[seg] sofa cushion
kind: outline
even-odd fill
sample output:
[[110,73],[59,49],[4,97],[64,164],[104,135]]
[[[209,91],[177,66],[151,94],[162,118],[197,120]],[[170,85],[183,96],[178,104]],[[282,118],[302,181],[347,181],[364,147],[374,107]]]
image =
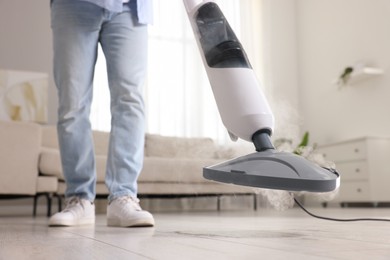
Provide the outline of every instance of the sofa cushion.
[[59,145],[58,144],[57,134],[57,130],[56,126],[52,125],[44,125],[46,126],[42,126],[42,147],[50,148],[54,149],[58,149]]
[[38,176],[37,185],[37,193],[51,192],[54,193],[57,191],[58,187],[58,181],[57,177],[53,176]]
[[38,164],[41,140],[41,130],[39,125],[31,123],[21,122],[16,122],[0,121],[0,163],[1,167],[0,176],[0,194],[8,194],[31,195],[36,193],[36,185],[38,174],[37,164]]
[[180,158],[215,158],[215,144],[211,138],[195,138],[173,137],[163,136],[159,135],[147,134],[145,142],[145,154],[147,157]]
[[42,149],[38,166],[39,170],[40,173],[44,175],[56,176],[58,179],[63,180],[64,178],[62,173],[62,169],[60,155],[59,151],[55,149],[47,148],[42,148]]
[[215,182],[210,181],[206,183],[164,183],[142,182],[138,183],[138,194],[143,195],[152,195],[154,194],[163,195],[167,194],[172,195],[176,194],[180,195],[187,194],[191,195],[196,194],[196,195],[207,194],[253,194],[255,191],[255,189],[251,187],[229,184],[223,184]]
[[[64,176],[63,176],[61,160],[59,151],[55,149],[43,148],[41,154],[39,162],[39,169],[40,173],[44,175],[55,176],[60,180],[64,180]],[[96,166],[97,176],[97,182],[104,182],[105,178],[106,162],[106,156],[102,155],[95,155]]]
[[96,170],[97,178],[97,182],[104,182],[105,180],[106,173],[106,169],[107,157],[104,155],[97,155],[95,156]]
[[221,161],[213,159],[185,158],[179,158],[181,159],[173,158],[151,157],[145,157],[143,169],[139,177],[138,182],[149,182],[162,183],[166,182],[175,183],[202,183],[209,182],[203,178],[203,167],[212,165]]
[[105,155],[105,157],[108,153],[108,150],[110,134],[107,132],[93,130],[93,134],[94,150],[96,155]]
[[[57,133],[57,129],[55,125],[48,125],[42,127],[42,147],[55,149],[59,149],[58,138]],[[98,131],[93,131],[92,134],[94,144],[95,154],[100,155],[106,155],[108,150],[109,138],[109,134],[108,132]]]

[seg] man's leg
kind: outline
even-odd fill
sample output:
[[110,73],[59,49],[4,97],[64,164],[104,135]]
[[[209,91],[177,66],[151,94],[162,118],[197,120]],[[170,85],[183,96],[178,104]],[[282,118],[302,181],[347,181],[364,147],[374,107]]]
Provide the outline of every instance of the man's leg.
[[142,89],[146,72],[147,62],[147,27],[144,25],[137,25],[133,17],[130,12],[124,12],[115,16],[108,22],[103,25],[101,37],[102,48],[106,57],[108,75],[111,97],[111,130],[108,159],[107,164],[106,183],[110,193],[109,200],[126,195],[137,197],[137,179],[141,170],[143,161],[145,131],[144,106]]
[[67,205],[65,210],[52,216],[49,221],[50,225],[70,226],[86,224],[93,224],[95,219],[95,212],[93,202],[95,198],[95,186],[96,178],[94,153],[91,126],[89,120],[90,108],[92,100],[92,87],[94,66],[96,61],[99,32],[102,18],[102,9],[93,4],[79,1],[53,0],[51,6],[54,55],[54,76],[59,98],[58,121],[57,127],[63,171],[66,184],[66,191]]
[[107,211],[107,225],[112,226],[121,226],[125,227],[136,226],[154,226],[153,216],[148,212],[141,209],[137,196],[137,179],[142,168],[144,152],[145,125],[144,114],[144,104],[142,94],[142,87],[146,73],[147,59],[147,27],[136,23],[134,14],[128,12],[124,12],[115,16],[102,27],[101,39],[102,47],[106,57],[111,97],[111,112],[112,118],[109,151],[107,163],[106,183],[110,193]]
[[95,197],[95,166],[91,128],[89,117],[92,95],[93,74],[96,57],[101,17],[98,12],[102,9],[89,3],[74,1],[54,0],[52,7],[52,23],[54,54],[54,76],[59,98],[58,121],[57,126],[63,171],[67,187],[65,197],[75,196],[93,201]]

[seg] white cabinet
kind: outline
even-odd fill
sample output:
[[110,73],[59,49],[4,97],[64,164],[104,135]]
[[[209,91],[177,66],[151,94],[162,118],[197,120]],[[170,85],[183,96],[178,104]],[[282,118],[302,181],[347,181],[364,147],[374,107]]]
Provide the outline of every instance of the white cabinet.
[[386,202],[390,202],[390,138],[368,137],[351,140],[325,145],[318,147],[318,151],[324,155],[327,160],[332,161],[336,164],[336,169],[340,174],[341,182],[339,196],[334,200],[342,203],[355,202],[371,202],[375,203]]

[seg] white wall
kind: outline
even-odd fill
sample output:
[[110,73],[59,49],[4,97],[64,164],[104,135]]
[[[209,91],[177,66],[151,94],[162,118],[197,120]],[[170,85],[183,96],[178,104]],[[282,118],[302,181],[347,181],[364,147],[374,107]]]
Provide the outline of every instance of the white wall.
[[[309,130],[311,134],[311,140],[318,143],[325,143],[365,135],[390,136],[390,121],[387,115],[390,111],[390,29],[390,0],[263,0],[261,5],[263,30],[262,34],[265,44],[261,46],[264,77],[263,82],[267,89],[267,96],[271,99],[277,122],[276,136],[293,136],[300,125],[302,131]],[[28,70],[52,74],[52,51],[49,0],[30,1],[22,0],[0,0],[0,69]],[[385,69],[386,73],[382,76],[362,83],[358,85],[339,89],[332,83],[342,68],[357,60],[363,60],[371,64]],[[56,120],[57,97],[55,88],[51,78],[49,93],[49,121],[53,124]]]
[[262,38],[263,46],[258,46],[262,48],[263,83],[266,89],[266,94],[270,101],[272,109],[275,115],[276,126],[274,135],[276,139],[280,137],[297,139],[300,134],[301,117],[298,112],[299,103],[298,96],[298,78],[297,35],[296,12],[296,0],[262,0],[261,8],[260,12],[262,17]]
[[50,77],[48,98],[49,106],[48,114],[49,118],[49,122],[53,123],[56,121],[57,107],[57,96],[55,87],[52,78],[52,44],[50,24],[50,17],[49,0],[36,0],[32,1],[26,0],[0,0],[0,69],[24,70],[48,73]]
[[[295,0],[262,0],[261,4],[263,32],[253,32],[265,38],[267,44],[258,47],[262,54],[261,61],[254,60],[255,54],[250,57],[253,64],[262,63],[265,77],[263,83],[268,90],[267,95],[271,101],[277,120],[276,136],[293,136],[297,133],[298,117],[296,112],[298,106],[297,61]],[[32,1],[22,0],[0,0],[0,68],[4,69],[25,70],[44,72],[50,74],[49,101],[49,123],[55,123],[58,104],[56,90],[52,78],[52,41],[51,37],[49,0],[36,0]],[[295,115],[290,117],[289,113]]]
[[[299,95],[301,112],[304,122],[302,129],[311,131],[312,140],[321,144],[361,136],[390,136],[390,4],[389,0],[297,0],[298,57],[299,71]],[[344,67],[352,64],[358,60],[362,60],[384,69],[385,73],[383,76],[362,82],[354,86],[350,86],[340,89],[331,83]]]

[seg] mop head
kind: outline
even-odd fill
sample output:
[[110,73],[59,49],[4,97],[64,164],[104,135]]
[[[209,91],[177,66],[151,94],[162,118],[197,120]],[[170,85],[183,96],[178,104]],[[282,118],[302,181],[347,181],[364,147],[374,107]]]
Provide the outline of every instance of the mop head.
[[[260,195],[265,198],[272,208],[277,210],[282,211],[292,208],[294,205],[294,198],[300,196],[307,195],[312,197],[319,202],[327,202],[333,200],[337,196],[339,189],[329,192],[325,192],[321,193],[301,191],[300,192],[280,190],[266,189],[256,188],[255,193]],[[298,148],[299,154],[308,160],[322,167],[331,169],[335,169],[335,163],[325,160],[322,154],[315,152],[313,148],[308,146]],[[288,143],[284,143],[277,147],[277,151],[290,152],[294,152],[290,145]]]

